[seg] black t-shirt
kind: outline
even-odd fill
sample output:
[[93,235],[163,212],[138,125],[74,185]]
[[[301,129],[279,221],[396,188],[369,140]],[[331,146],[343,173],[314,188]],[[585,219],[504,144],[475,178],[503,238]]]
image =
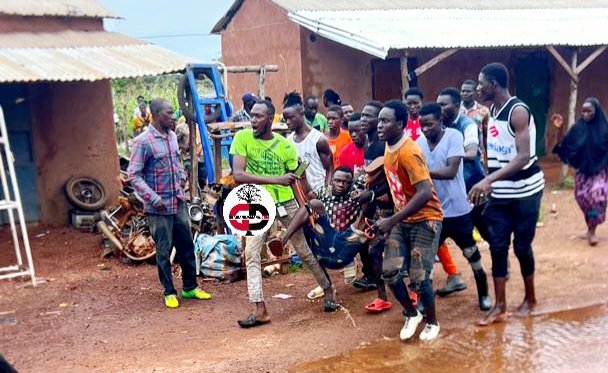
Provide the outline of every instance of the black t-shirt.
[[364,155],[365,163],[368,164],[374,160],[379,157],[384,156],[386,142],[378,140],[371,143],[366,144],[364,148]]

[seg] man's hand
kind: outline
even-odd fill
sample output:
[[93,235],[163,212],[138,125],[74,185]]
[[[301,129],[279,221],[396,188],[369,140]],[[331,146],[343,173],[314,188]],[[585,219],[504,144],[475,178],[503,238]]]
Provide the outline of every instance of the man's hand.
[[469,199],[473,204],[477,206],[482,204],[486,201],[489,196],[491,192],[491,182],[487,177],[482,180],[473,186],[468,195]]
[[395,224],[392,217],[387,217],[389,218],[379,218],[374,225],[374,229],[375,228],[383,233],[389,233],[394,226]]
[[358,203],[363,204],[371,201],[372,196],[372,192],[369,190],[356,190],[351,193],[351,198],[352,198],[358,202]]
[[294,174],[292,173],[288,173],[285,175],[281,176],[277,178],[277,180],[276,184],[285,186],[289,186],[293,184],[296,180],[300,179]]
[[162,203],[162,198],[158,203],[154,205],[155,209],[159,212],[163,212],[167,211],[167,209],[163,202]]

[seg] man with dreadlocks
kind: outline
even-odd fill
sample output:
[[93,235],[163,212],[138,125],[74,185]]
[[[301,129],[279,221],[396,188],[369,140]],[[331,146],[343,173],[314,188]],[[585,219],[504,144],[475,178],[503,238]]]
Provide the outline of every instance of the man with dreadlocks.
[[287,139],[293,143],[301,160],[307,162],[306,177],[310,190],[315,190],[325,185],[330,185],[333,167],[332,153],[328,142],[321,132],[313,128],[306,123],[304,119],[304,111],[302,98],[299,93],[295,92],[287,93],[284,105],[283,116],[289,128],[292,132]]

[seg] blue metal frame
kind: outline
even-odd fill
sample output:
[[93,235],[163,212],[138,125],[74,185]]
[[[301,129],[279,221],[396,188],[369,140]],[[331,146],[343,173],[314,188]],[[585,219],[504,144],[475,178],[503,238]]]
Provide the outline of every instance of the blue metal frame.
[[[219,70],[216,65],[210,64],[189,64],[186,68],[185,73],[188,79],[200,136],[204,155],[204,161],[207,172],[207,179],[209,183],[215,182],[215,178],[214,161],[212,155],[211,142],[208,136],[204,115],[204,105],[219,105],[221,111],[218,120],[221,122],[227,122],[231,114],[232,108],[226,98]],[[196,88],[196,76],[202,73],[210,79],[214,86],[215,94],[215,98],[204,98],[200,97]],[[226,141],[222,141],[222,146],[231,144],[231,139],[227,139]],[[222,149],[214,149],[221,153]],[[218,171],[221,176],[221,170]]]

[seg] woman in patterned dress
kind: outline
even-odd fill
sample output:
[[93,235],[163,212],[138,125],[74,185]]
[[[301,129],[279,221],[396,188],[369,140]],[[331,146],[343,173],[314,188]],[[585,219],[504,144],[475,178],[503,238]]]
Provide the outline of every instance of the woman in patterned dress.
[[586,234],[586,238],[591,246],[597,245],[596,227],[605,221],[608,195],[608,121],[598,99],[594,98],[587,98],[581,108],[581,117],[569,131],[561,144],[559,144],[553,151],[558,154],[562,161],[576,169],[575,184],[575,198],[584,214],[588,230]]

